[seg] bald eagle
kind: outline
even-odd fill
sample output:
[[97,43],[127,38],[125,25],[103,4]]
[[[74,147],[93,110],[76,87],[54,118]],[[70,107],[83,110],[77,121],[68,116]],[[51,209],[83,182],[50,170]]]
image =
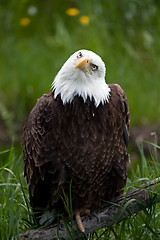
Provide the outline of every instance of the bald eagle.
[[122,193],[123,189],[126,184],[127,174],[127,165],[129,161],[129,157],[127,149],[128,140],[129,118],[129,113],[127,99],[123,91],[119,85],[115,84],[106,84],[105,79],[106,68],[104,63],[100,57],[91,51],[85,50],[79,50],[72,55],[64,64],[54,79],[52,86],[52,91],[45,94],[39,99],[32,110],[24,127],[22,139],[24,162],[24,173],[29,186],[30,202],[33,209],[40,208],[44,208],[48,205],[50,210],[55,209],[63,213],[64,209],[64,204],[62,200],[62,188],[67,195],[72,180],[71,190],[73,214],[81,231],[85,234],[85,230],[82,224],[80,215],[88,211],[97,213],[107,200],[111,201],[116,196]]

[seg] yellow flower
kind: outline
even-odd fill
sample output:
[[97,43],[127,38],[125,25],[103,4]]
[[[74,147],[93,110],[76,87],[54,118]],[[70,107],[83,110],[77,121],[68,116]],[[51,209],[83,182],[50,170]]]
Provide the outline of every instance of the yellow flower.
[[90,22],[90,20],[88,16],[84,15],[79,18],[80,23],[84,25],[88,25]]
[[78,15],[80,11],[76,8],[69,8],[68,10],[67,8],[66,14],[70,16],[77,16]]
[[21,18],[19,22],[19,23],[21,26],[25,26],[29,25],[31,21],[30,18],[24,17],[26,18]]

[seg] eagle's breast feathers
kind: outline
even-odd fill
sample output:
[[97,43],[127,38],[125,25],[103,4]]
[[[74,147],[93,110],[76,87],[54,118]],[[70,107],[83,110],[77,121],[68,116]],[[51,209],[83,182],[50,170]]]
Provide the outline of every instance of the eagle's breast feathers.
[[[127,100],[122,89],[117,85],[109,85],[111,92],[109,103],[101,104],[96,108],[93,101],[87,100],[85,103],[81,97],[75,97],[72,103],[63,104],[59,95],[55,100],[52,92],[45,94],[40,98],[30,114],[29,118],[24,128],[23,139],[24,152],[25,172],[30,187],[31,195],[31,199],[34,199],[36,189],[40,187],[39,184],[49,178],[49,182],[47,186],[49,192],[51,191],[58,196],[53,199],[50,195],[50,203],[54,208],[55,202],[59,199],[62,187],[67,189],[72,178],[72,183],[73,197],[75,190],[75,195],[84,198],[86,203],[92,199],[92,203],[87,206],[97,205],[99,209],[100,200],[112,199],[115,194],[126,185],[126,164],[128,161],[128,155],[124,137],[125,128],[129,126],[129,116]],[[82,182],[79,187],[77,183]],[[34,207],[37,203],[33,204]]]

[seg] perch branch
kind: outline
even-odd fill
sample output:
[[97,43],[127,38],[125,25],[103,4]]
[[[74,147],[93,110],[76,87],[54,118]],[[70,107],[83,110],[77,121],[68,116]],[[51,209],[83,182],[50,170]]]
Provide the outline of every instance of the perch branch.
[[[156,202],[160,201],[158,197],[160,192],[160,177],[143,185],[142,184],[139,188],[135,188],[122,195],[118,197],[111,203],[105,205],[98,214],[99,221],[94,217],[88,217],[86,216],[82,217],[82,221],[85,228],[87,234],[102,228],[104,227],[108,227],[123,220],[129,216],[140,211],[145,208],[149,207],[152,203],[153,197],[156,197]],[[57,225],[49,225],[51,226],[39,229],[32,229],[25,232],[20,235],[20,239],[27,240],[25,239],[37,240],[41,239],[41,240],[70,239],[67,229],[57,231]],[[75,230],[70,230],[74,240],[82,237],[82,236],[77,227],[75,221],[72,228]]]

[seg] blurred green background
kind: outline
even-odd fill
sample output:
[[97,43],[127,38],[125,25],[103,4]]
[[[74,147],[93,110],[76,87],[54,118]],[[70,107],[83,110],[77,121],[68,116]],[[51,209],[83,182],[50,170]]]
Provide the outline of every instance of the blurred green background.
[[106,79],[107,83],[119,83],[124,90],[127,96],[130,108],[131,122],[131,127],[147,124],[160,124],[160,83],[159,79],[160,73],[160,1],[154,0],[92,0],[88,1],[84,0],[60,0],[56,1],[28,0],[0,0],[0,111],[0,144],[8,144],[12,141],[19,142],[23,126],[30,111],[40,96],[44,93],[50,91],[51,84],[56,74],[63,64],[71,54],[79,49],[89,49],[101,56],[105,63],[107,68],[107,74]]

